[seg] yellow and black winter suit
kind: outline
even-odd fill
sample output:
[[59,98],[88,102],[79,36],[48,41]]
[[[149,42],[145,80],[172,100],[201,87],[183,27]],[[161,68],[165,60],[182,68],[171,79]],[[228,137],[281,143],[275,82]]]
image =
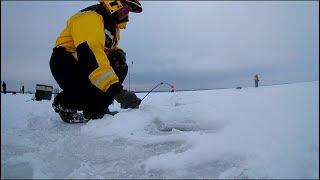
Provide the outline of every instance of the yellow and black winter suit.
[[104,51],[104,47],[112,49],[116,47],[119,39],[119,29],[117,29],[116,24],[106,10],[101,4],[97,4],[82,10],[71,17],[67,22],[66,28],[63,30],[58,38],[50,60],[50,65],[51,71],[55,79],[63,91],[59,95],[60,101],[65,107],[76,108],[83,111],[84,115],[90,113],[98,113],[102,114],[108,110],[108,106],[113,102],[115,94],[122,90],[122,83],[127,74],[127,68],[125,72],[117,73],[112,67],[107,56]]

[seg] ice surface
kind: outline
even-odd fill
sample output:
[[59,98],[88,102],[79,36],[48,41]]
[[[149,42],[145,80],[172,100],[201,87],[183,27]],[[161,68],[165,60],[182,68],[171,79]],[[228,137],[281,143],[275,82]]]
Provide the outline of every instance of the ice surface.
[[[319,82],[309,82],[294,84],[252,88],[201,91],[152,93],[143,102],[139,109],[122,110],[117,102],[111,105],[109,109],[120,111],[115,116],[105,115],[103,119],[92,121],[85,124],[68,124],[63,122],[51,107],[52,101],[32,101],[32,95],[1,94],[1,178],[290,178],[319,178]],[[143,97],[143,93],[136,95]]]

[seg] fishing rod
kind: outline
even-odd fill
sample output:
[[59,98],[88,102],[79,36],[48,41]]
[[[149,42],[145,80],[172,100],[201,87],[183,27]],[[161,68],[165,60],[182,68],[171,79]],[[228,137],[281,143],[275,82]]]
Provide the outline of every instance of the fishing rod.
[[161,83],[158,84],[149,91],[141,100],[139,104],[140,106],[141,103],[148,95],[150,93],[155,89],[160,86],[164,84],[168,84],[166,85],[171,86],[169,87],[173,89],[174,87],[174,86],[168,83],[159,82]]
[[145,99],[148,94],[161,85],[165,84],[162,82],[161,82],[158,84],[153,88],[142,98],[140,104],[143,100],[144,99]]

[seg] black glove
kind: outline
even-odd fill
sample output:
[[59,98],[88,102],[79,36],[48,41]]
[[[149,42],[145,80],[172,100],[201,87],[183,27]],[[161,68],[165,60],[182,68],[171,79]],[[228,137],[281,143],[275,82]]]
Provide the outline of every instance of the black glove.
[[116,94],[115,99],[117,102],[121,104],[121,108],[123,109],[132,108],[139,108],[140,102],[141,104],[141,99],[140,99],[132,92],[124,90],[123,90]]
[[108,57],[110,64],[118,77],[121,84],[122,84],[124,80],[127,75],[128,71],[128,67],[126,63],[126,54],[122,49],[118,48],[114,49],[113,49],[108,53]]
[[114,69],[119,69],[117,70],[122,71],[125,67],[127,65],[126,62],[126,54],[122,49],[118,48],[114,49],[110,50],[110,51],[107,56],[108,56],[108,57],[110,64],[113,68]]

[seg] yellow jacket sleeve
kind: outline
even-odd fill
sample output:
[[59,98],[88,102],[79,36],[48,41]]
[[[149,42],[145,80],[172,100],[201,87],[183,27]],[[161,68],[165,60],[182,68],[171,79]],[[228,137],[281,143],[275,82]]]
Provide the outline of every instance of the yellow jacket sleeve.
[[110,86],[120,81],[119,80],[112,68],[106,55],[104,51],[105,39],[104,27],[103,18],[99,15],[92,11],[85,12],[79,13],[73,16],[68,22],[70,28],[71,36],[72,36],[77,53],[78,61],[84,69],[84,72],[88,77],[91,83],[102,91],[106,92]]

